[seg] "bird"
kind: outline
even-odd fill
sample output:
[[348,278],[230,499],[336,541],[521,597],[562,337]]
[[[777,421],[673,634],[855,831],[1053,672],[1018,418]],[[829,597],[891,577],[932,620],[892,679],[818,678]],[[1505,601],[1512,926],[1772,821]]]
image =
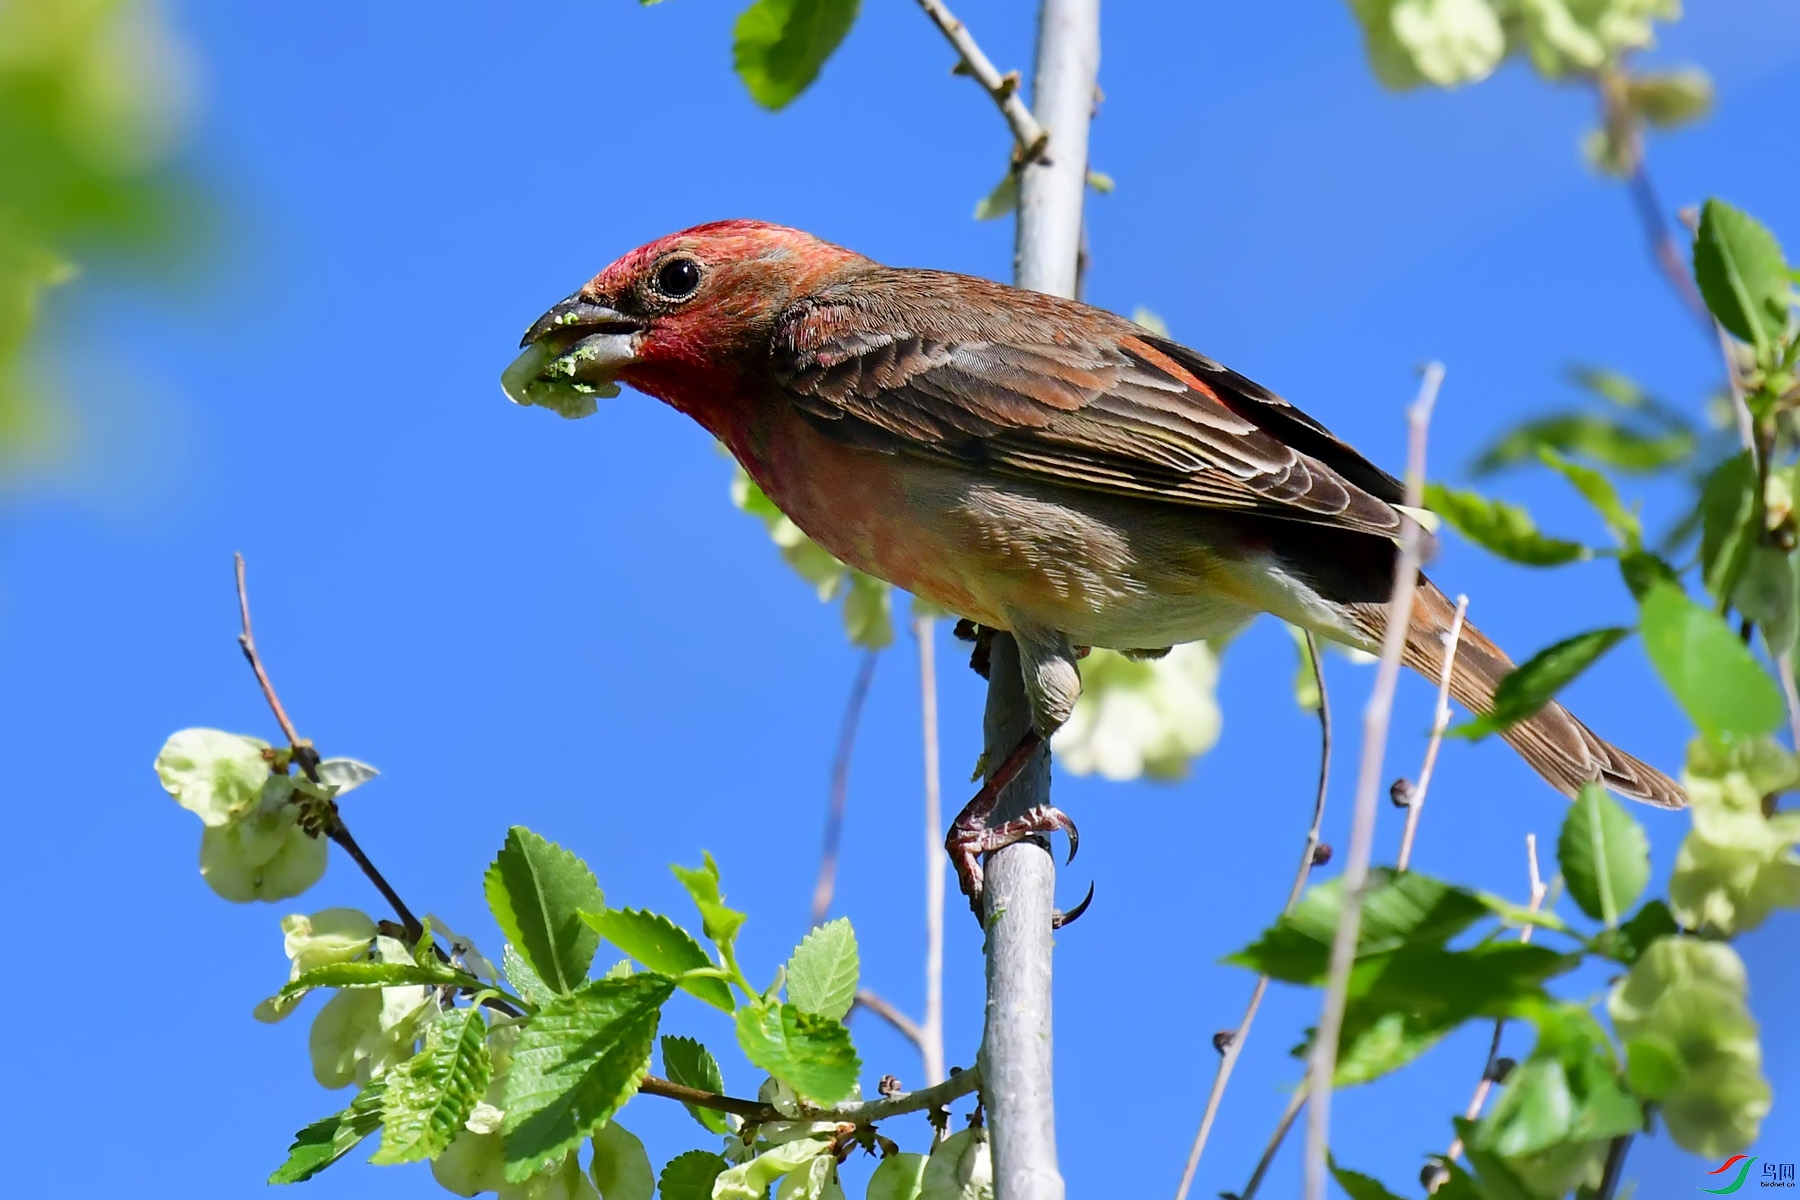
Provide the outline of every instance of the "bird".
[[[1183,344],[1095,306],[946,271],[889,267],[800,230],[749,220],[720,220],[662,237],[622,256],[532,323],[501,382],[513,399],[583,416],[622,382],[670,405],[708,430],[799,529],[843,562],[1016,641],[1033,728],[953,825],[948,843],[963,891],[978,902],[981,853],[1030,833],[1074,825],[1049,805],[1003,827],[987,828],[994,798],[1011,773],[1068,718],[1080,691],[1080,655],[1096,645],[1146,657],[1233,630],[1264,611],[1340,645],[1375,652],[1382,641],[1408,509],[1403,484],[1279,395]],[[1687,797],[1673,779],[1599,737],[1554,700],[1500,734],[1546,782],[1569,797],[1590,781],[1652,806],[1681,808]],[[1468,710],[1487,714],[1512,660],[1466,621],[1454,643],[1449,692]],[[1406,631],[1402,662],[1435,680],[1444,665],[1454,606],[1421,572]]]

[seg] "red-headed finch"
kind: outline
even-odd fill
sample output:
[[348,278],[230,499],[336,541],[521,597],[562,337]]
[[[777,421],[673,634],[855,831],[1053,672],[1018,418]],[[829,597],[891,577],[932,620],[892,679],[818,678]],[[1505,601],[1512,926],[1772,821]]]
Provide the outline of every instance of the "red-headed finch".
[[[1202,355],[1113,314],[1079,303],[946,272],[890,268],[796,230],[749,221],[723,221],[665,237],[621,257],[535,323],[505,381],[510,395],[579,416],[620,380],[685,412],[724,443],[758,484],[803,531],[844,562],[1016,639],[1038,734],[1047,736],[1066,719],[1080,689],[1077,646],[1145,653],[1217,635],[1264,611],[1337,642],[1373,651],[1381,642],[1402,524],[1403,486],[1282,398]],[[1593,779],[1628,797],[1671,808],[1686,803],[1676,782],[1598,737],[1554,702],[1501,735],[1553,786],[1568,796]],[[1452,695],[1475,713],[1486,712],[1510,661],[1485,635],[1465,624],[1450,675]],[[1453,612],[1443,593],[1421,576],[1405,647],[1405,664],[1436,678]]]

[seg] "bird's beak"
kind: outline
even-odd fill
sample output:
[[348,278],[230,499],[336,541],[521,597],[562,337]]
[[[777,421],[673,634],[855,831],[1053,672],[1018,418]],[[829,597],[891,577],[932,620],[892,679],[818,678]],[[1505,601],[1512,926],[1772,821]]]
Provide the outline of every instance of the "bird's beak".
[[639,361],[638,347],[645,330],[642,322],[575,294],[557,304],[535,322],[522,340],[523,351],[502,374],[502,388],[516,404],[544,406],[570,419],[595,412],[598,398],[618,395],[617,372]]

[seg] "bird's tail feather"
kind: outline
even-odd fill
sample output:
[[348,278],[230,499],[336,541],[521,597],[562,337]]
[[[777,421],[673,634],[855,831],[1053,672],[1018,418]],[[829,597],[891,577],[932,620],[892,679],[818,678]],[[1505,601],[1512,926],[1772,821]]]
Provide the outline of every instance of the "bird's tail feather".
[[[1560,704],[1552,701],[1530,717],[1502,731],[1501,735],[1546,781],[1566,795],[1573,797],[1584,783],[1596,780],[1621,796],[1666,808],[1685,808],[1688,799],[1678,782],[1597,736]],[[1478,714],[1490,712],[1498,682],[1515,664],[1479,630],[1465,622],[1459,635],[1449,686],[1456,701]],[[1454,618],[1454,606],[1438,588],[1421,575],[1403,657],[1404,663],[1434,681],[1440,678],[1448,634]],[[1380,641],[1386,606],[1362,605],[1359,615],[1373,622],[1373,640]]]

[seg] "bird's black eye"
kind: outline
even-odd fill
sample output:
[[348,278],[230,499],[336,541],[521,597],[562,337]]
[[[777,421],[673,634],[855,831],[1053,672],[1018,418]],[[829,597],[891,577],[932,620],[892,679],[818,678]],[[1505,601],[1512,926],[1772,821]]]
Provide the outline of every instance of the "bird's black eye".
[[674,299],[683,299],[693,294],[699,286],[701,274],[699,264],[692,259],[683,257],[670,260],[659,268],[655,280],[657,290],[665,296]]

